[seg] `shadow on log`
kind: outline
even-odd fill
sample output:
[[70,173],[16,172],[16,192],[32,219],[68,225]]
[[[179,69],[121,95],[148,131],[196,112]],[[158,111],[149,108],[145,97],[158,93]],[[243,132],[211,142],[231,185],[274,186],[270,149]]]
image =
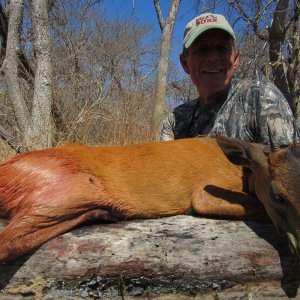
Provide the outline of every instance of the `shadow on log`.
[[7,263],[0,265],[0,300],[7,299],[148,299],[170,300],[201,299],[299,299],[298,292],[300,277],[299,264],[289,251],[286,239],[277,233],[273,225],[250,222],[205,219],[191,216],[177,216],[152,220],[139,220],[109,224],[95,224],[79,228],[54,239],[45,244],[36,251]]

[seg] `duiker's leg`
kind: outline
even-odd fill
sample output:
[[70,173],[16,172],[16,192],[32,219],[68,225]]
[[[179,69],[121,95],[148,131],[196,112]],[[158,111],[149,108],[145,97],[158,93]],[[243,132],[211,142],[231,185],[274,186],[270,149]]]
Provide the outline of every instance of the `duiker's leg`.
[[21,255],[34,249],[49,240],[67,231],[84,222],[95,219],[110,221],[114,221],[114,218],[110,216],[108,212],[100,209],[94,209],[92,210],[75,214],[62,216],[58,219],[51,219],[44,216],[30,215],[22,215],[24,214],[16,215],[9,223],[9,224],[0,231],[0,261],[5,261]]
[[263,221],[269,221],[269,220],[263,206],[257,198],[253,196],[247,194],[240,191],[236,191],[230,188],[225,188],[223,183],[222,188],[218,185],[208,185],[204,187],[199,187],[198,191],[194,192],[192,203],[192,207],[194,211],[201,215],[221,217],[226,217],[236,219],[249,219]]

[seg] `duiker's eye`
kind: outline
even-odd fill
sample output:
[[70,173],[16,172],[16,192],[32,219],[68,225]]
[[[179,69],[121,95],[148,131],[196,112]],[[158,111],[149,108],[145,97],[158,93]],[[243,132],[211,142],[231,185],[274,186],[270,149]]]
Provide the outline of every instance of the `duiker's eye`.
[[286,207],[287,203],[285,199],[275,188],[271,188],[271,197],[274,203],[275,203],[279,205],[285,205]]

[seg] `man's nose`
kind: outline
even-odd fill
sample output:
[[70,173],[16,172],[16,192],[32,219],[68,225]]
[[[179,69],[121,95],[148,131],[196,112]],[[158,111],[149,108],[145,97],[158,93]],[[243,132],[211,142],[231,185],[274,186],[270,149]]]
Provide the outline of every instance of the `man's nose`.
[[220,51],[218,51],[217,47],[212,45],[211,45],[208,50],[207,53],[207,58],[213,60],[219,59],[220,57]]
[[214,61],[220,60],[220,56],[218,52],[216,51],[210,51],[207,55],[207,60]]

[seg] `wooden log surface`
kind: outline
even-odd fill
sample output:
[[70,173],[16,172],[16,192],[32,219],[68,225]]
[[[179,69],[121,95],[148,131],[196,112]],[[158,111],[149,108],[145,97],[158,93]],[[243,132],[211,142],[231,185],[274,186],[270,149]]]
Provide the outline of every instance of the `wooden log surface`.
[[300,299],[299,285],[300,279],[300,265],[290,252],[285,238],[277,233],[272,224],[264,224],[249,222],[208,219],[191,216],[176,216],[167,218],[129,221],[110,224],[95,224],[75,229],[46,243],[34,252],[4,264],[0,265],[0,300],[7,299],[155,299],[163,300],[212,299]]

